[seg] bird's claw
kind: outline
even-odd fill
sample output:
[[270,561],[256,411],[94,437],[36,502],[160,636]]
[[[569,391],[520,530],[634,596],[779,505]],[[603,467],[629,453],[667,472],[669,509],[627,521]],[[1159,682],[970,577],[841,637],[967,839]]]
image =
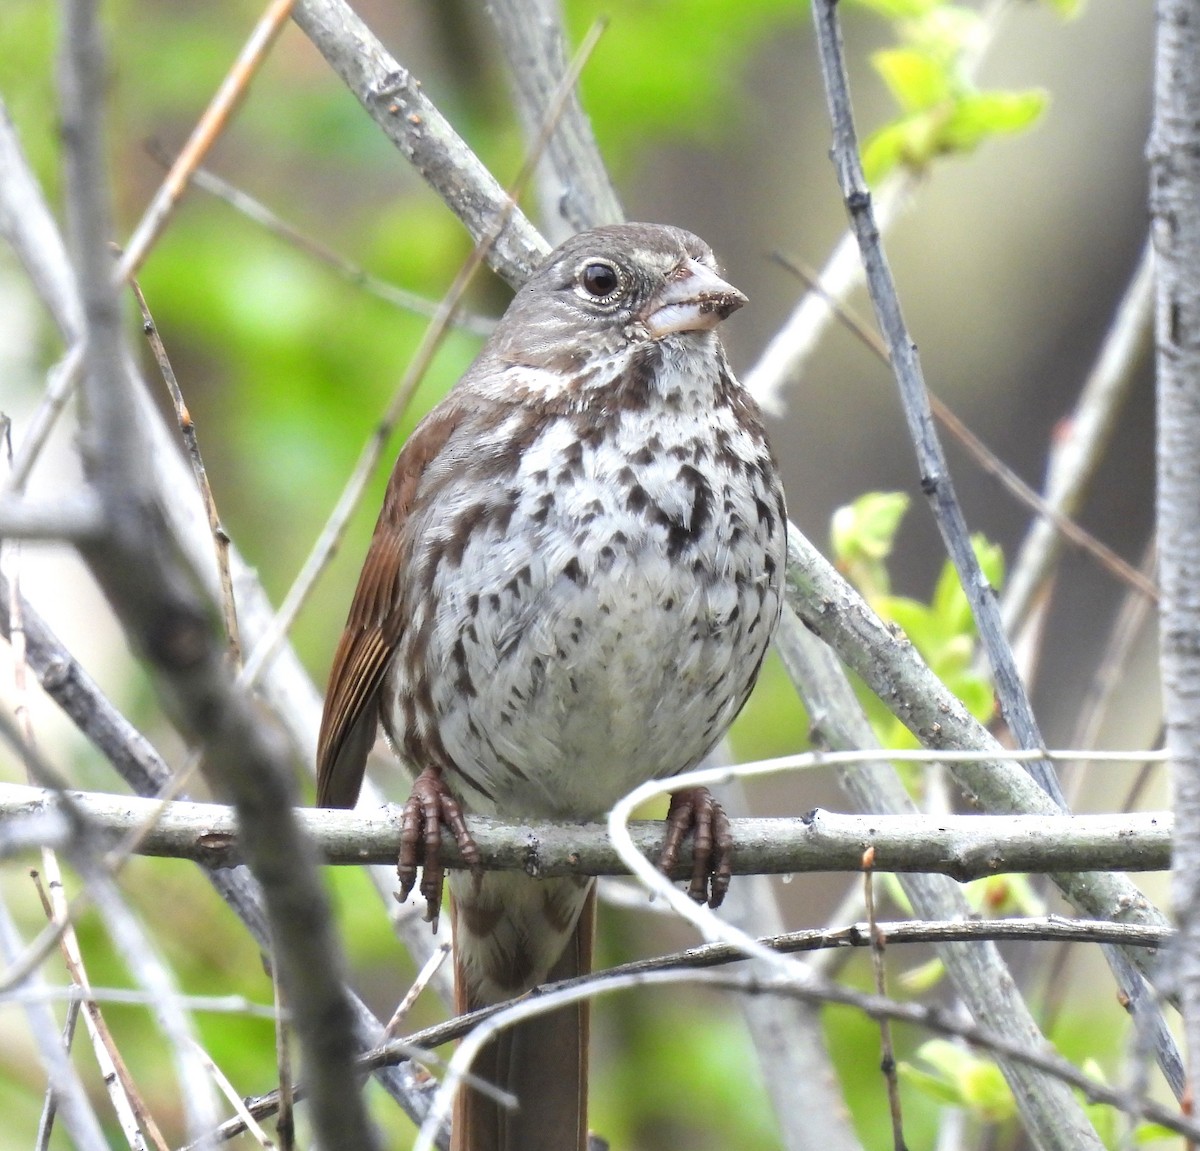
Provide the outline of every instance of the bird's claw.
[[706,788],[690,788],[672,794],[666,820],[667,830],[666,839],[659,860],[659,868],[669,875],[677,864],[680,848],[689,831],[693,833],[693,862],[688,894],[691,899],[715,909],[723,900],[730,884],[733,843],[730,821],[721,806]]
[[441,831],[444,826],[454,838],[465,862],[474,870],[480,863],[479,851],[466,825],[461,806],[436,769],[426,768],[416,777],[409,797],[402,810],[400,851],[397,867],[400,887],[395,896],[400,903],[405,902],[416,883],[418,866],[422,868],[420,891],[426,902],[425,919],[437,930],[444,879],[444,869],[441,858]]

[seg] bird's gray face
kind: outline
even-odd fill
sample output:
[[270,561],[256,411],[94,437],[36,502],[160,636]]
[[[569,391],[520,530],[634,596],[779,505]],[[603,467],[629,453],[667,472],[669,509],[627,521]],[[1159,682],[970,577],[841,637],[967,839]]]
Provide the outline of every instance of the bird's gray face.
[[499,353],[508,361],[553,370],[567,370],[584,357],[608,357],[656,341],[693,338],[710,331],[746,301],[746,297],[720,277],[709,245],[690,233],[669,226],[634,224],[601,228],[577,235],[556,250],[513,300],[496,334]]

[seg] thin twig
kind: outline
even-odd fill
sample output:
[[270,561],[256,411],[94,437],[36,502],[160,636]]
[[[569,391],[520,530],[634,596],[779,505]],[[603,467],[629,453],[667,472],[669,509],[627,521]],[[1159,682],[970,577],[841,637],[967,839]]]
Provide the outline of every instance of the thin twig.
[[[1095,746],[1102,724],[1109,713],[1115,696],[1129,669],[1129,662],[1134,646],[1153,616],[1152,605],[1143,597],[1127,592],[1118,612],[1079,709],[1072,744],[1079,747]],[[1141,557],[1140,570],[1149,577],[1155,568],[1157,548],[1153,538],[1146,546]],[[1149,709],[1155,696],[1144,700],[1144,706]],[[1161,708],[1157,712],[1161,720]]]
[[[644,886],[667,904],[705,939],[726,942],[761,964],[772,976],[791,981],[814,978],[803,966],[784,958],[715,916],[708,908],[696,905],[660,875],[654,865],[631,850],[628,821],[636,806],[647,801],[654,791],[655,781],[640,786],[614,806],[608,818],[608,832],[621,858]],[[1075,1148],[1100,1146],[1083,1111],[1061,1086],[1046,1078],[1023,1070],[1028,1066],[1023,1060],[1006,1064],[1008,1078],[1023,1105],[1022,1114],[1030,1131],[1048,1147]],[[979,989],[971,1004],[991,1026],[990,1033],[1003,1035],[1005,1044],[1018,1048],[1028,1045],[1030,1034],[1037,1034],[1031,1019],[1025,1022],[1019,996],[1009,992],[1009,987],[999,985]],[[720,778],[717,771],[690,771],[671,780],[671,787],[710,786]],[[999,1014],[994,995],[998,991],[1006,1001],[1007,1015]],[[976,990],[976,984],[970,983],[967,990]]]
[[538,190],[543,232],[556,243],[577,232],[623,220],[624,213],[601,156],[588,119],[576,93],[572,89],[558,116],[548,116],[566,71],[565,37],[560,0],[498,0],[486,6],[504,53],[526,137],[531,141],[538,139],[543,125],[552,119],[557,123],[548,141],[539,168]]
[[[994,674],[1001,710],[1018,743],[1025,748],[1039,748],[1043,741],[1019,677],[994,596],[978,562],[933,423],[915,344],[908,334],[872,212],[870,195],[862,175],[835,0],[812,0],[818,43],[834,139],[833,154],[840,184],[862,255],[871,297],[899,387],[921,471],[922,487],[930,499],[938,525],[967,597]],[[1175,1043],[1128,959],[1115,952],[1105,952],[1136,1020],[1146,1019],[1156,1032],[1156,1050],[1161,1067],[1177,1093],[1182,1087],[1182,1066]],[[1029,771],[1060,809],[1066,805],[1057,779],[1045,762],[1031,764]]]
[[290,1045],[290,1030],[287,1018],[285,994],[276,972],[272,970],[272,986],[276,1011],[275,1028],[276,1068],[280,1103],[276,1128],[280,1137],[281,1147],[286,1151],[290,1151],[295,1141],[295,1125],[294,1102],[291,1089],[293,1079]]
[[69,259],[58,228],[35,177],[25,158],[7,108],[0,98],[0,233],[11,245],[24,266],[36,291],[46,304],[70,349],[64,361],[51,370],[47,393],[30,421],[7,484],[1,489],[7,494],[21,492],[58,416],[73,389],[83,358],[79,341],[82,331],[82,314],[78,296],[73,289]]
[[[1052,916],[995,920],[908,921],[888,922],[875,925],[891,945],[963,942],[977,946],[997,940],[1067,942],[1120,942],[1156,949],[1168,945],[1174,934],[1171,929],[1147,928],[1090,920],[1075,920]],[[648,973],[707,969],[743,961],[743,949],[726,943],[711,943],[660,956],[619,965],[576,980],[547,985],[543,992],[611,979],[623,979]],[[871,947],[874,933],[865,920],[842,927],[807,930],[760,938],[757,942],[781,953],[836,954]],[[464,1036],[479,1022],[503,1009],[499,1006],[462,1015],[404,1038],[405,1058],[411,1058],[414,1049],[424,1052]],[[394,1064],[402,1057],[387,1044],[364,1055],[364,1069],[374,1070]],[[274,1091],[251,1102],[252,1113],[260,1120],[276,1113],[279,1095]],[[220,1126],[219,1138],[230,1139],[244,1129],[233,1120]],[[297,1098],[302,1094],[302,1085],[295,1085]]]
[[[1049,497],[1044,497],[1022,479],[935,393],[930,391],[928,396],[933,416],[975,461],[981,471],[997,480],[1017,501],[1035,513],[1062,537],[1089,554],[1115,577],[1152,602],[1157,602],[1158,586],[1143,572],[1132,566],[1111,548],[1077,523]],[[773,253],[774,260],[806,283],[809,291],[822,297],[833,314],[886,366],[890,365],[887,348],[877,333],[869,327],[850,305],[826,293],[819,280],[808,270],[778,253]]]
[[[172,774],[155,750],[106,698],[26,602],[21,601],[30,667],[39,676],[42,686],[87,737],[94,742],[130,786],[145,798],[155,800],[146,815],[156,815],[160,806],[157,798],[171,790]],[[261,892],[246,867],[222,867],[203,871],[208,880],[242,920],[260,947],[269,948],[267,917]],[[383,1086],[403,1105],[406,1113],[418,1120],[427,1107],[424,1081],[407,1067],[382,1069],[376,1074]],[[362,1002],[350,993],[357,1023],[356,1038],[361,1050],[375,1045],[383,1027]],[[96,993],[98,998],[124,1002],[141,1002],[138,993]],[[184,1000],[191,1010],[223,1009],[206,1001]],[[0,573],[0,609],[7,605],[6,583]],[[45,955],[54,948],[55,938],[49,935],[41,941]],[[8,628],[7,611],[0,610],[0,632]],[[427,947],[430,936],[427,928],[416,941]],[[386,871],[394,877],[394,862]],[[86,897],[86,891],[76,896],[76,900]]]
[[[847,230],[838,242],[819,276],[820,291],[806,291],[743,380],[764,410],[781,417],[786,410],[785,391],[800,375],[834,316],[826,301],[846,299],[863,280],[863,266],[853,230]],[[1011,0],[987,0],[981,7],[973,36],[965,48],[957,67],[960,74],[969,79],[979,68],[989,48],[995,41],[1003,16],[1014,6]],[[889,176],[875,193],[875,222],[883,236],[910,203],[921,176],[905,168]]]
[[[922,489],[929,499],[938,527],[972,609],[981,641],[993,671],[1000,708],[1020,747],[1036,748],[1044,744],[1008,644],[994,593],[980,566],[935,427],[916,346],[908,332],[872,210],[871,199],[863,174],[851,104],[836,0],[812,0],[818,46],[833,134],[832,154],[839,183],[858,243],[871,299],[895,376],[918,461]],[[1031,763],[1027,769],[1060,807],[1065,805],[1057,779],[1046,763]]]
[[[808,631],[829,646],[924,746],[942,751],[954,749],[996,753],[997,758],[985,765],[971,755],[949,760],[949,768],[956,782],[984,812],[1060,815],[1063,810],[1022,770],[1008,761],[998,739],[974,718],[928,667],[907,637],[882,622],[862,598],[794,526],[789,524],[786,602]],[[1053,879],[1071,905],[1094,917],[1123,918],[1141,922],[1165,922],[1165,917],[1125,875],[1107,872],[1057,874]]]
[[27,425],[12,471],[9,490],[15,492],[22,490],[58,419],[74,391],[83,368],[83,354],[77,330],[67,354],[49,370],[45,394]]
[[421,969],[385,1027],[385,1038],[390,1039],[398,1036],[403,1023],[412,1007],[450,954],[452,945],[447,941],[442,941]]
[[[330,267],[349,283],[399,309],[429,318],[437,315],[438,303],[379,278],[288,222],[256,198],[202,166],[196,168],[191,177],[192,185],[223,201],[288,244]],[[495,327],[495,320],[460,308],[451,321],[452,326],[475,335],[487,337]],[[171,161],[160,147],[152,143],[147,147],[151,156],[166,167],[170,167]]]
[[[907,1151],[904,1133],[897,1067],[890,1019],[880,1019],[879,1024],[881,1039],[881,1068],[886,1084],[892,1130],[894,1151]],[[863,892],[871,938],[871,954],[876,993],[882,998],[887,997],[886,967],[885,962],[886,938],[878,929],[875,912],[874,881],[874,849],[868,848],[863,857]]]
[[[798,530],[788,525],[787,602],[811,634],[826,642],[926,747],[1000,750],[999,741],[966,711],[961,702],[933,674],[906,638],[885,626],[862,599]],[[985,811],[1058,815],[1063,810],[1024,772],[1001,759],[985,767],[967,758],[950,763],[950,770],[958,785]],[[1165,917],[1125,875],[1106,871],[1057,873],[1051,878],[1071,905],[1091,916],[1163,923]],[[1128,952],[1122,961],[1109,954],[1122,1000],[1137,1022],[1145,1019],[1155,1030],[1154,1050],[1172,1090],[1182,1090],[1182,1063],[1176,1042],[1142,976],[1155,978],[1158,967],[1136,952]],[[1046,1135],[1054,1138],[1053,1126]]]
[[[863,1146],[851,1120],[845,1090],[832,1059],[818,1008],[808,1003],[740,996],[738,1004],[745,1021],[759,1075],[779,1132],[779,1151],[805,1151],[818,1146],[824,1151],[862,1151]],[[787,919],[777,897],[778,885],[765,876],[745,876],[738,879],[736,896],[721,907],[720,915],[754,938],[778,935],[786,930]],[[745,817],[751,809],[745,785],[736,778],[713,792],[730,819]],[[715,755],[711,753],[706,762],[734,762],[725,740]],[[651,904],[642,892],[641,907],[658,907],[657,902]],[[858,918],[861,912],[847,914],[837,922]]]
[[[159,1151],[168,1151],[158,1129],[138,1093],[97,1005],[85,1004],[85,1025],[119,1125],[133,1151],[145,1151],[146,1144],[139,1128],[138,1115],[142,1115]],[[8,599],[15,701],[14,712],[15,724],[25,748],[35,748],[35,735],[30,714],[26,637],[22,612],[20,547],[18,543],[7,545],[3,550],[10,563]],[[68,913],[58,859],[52,847],[44,846],[41,851],[42,865],[49,884],[49,894],[37,871],[30,872],[48,924],[59,927],[58,942],[68,972],[76,985],[86,992],[88,981],[77,940]],[[3,417],[3,448],[8,471],[12,471],[13,459],[10,421]],[[48,1094],[44,1131],[48,1139],[53,1117]],[[28,754],[25,758],[28,771],[34,757]]]
[[[0,132],[5,164],[0,166],[0,223],[13,241],[66,340],[75,340],[82,329],[80,295],[54,220],[40,194],[9,196],[15,186],[37,189],[13,132]],[[131,784],[144,795],[161,789],[171,774],[150,746],[97,690],[67,650],[42,623],[37,644],[38,673],[44,686],[92,739],[98,739]],[[137,395],[133,418],[151,437],[147,473],[156,490],[180,494],[162,505],[172,531],[172,552],[183,556],[189,568],[189,588],[201,588],[215,600],[219,593],[211,558],[211,533],[187,468],[157,408],[126,360],[124,364]],[[282,719],[295,749],[310,764],[316,737],[319,696],[291,647],[275,659],[262,689],[264,698]],[[249,927],[260,947],[268,947],[268,902],[246,869],[207,871],[209,880]],[[264,771],[261,712],[255,714],[255,726],[240,729],[231,743],[237,752],[213,752],[214,763],[238,760],[248,775],[234,779],[230,790],[240,795],[259,790]],[[253,570],[231,549],[244,626],[260,635],[271,615],[270,603]],[[427,1108],[427,1082],[408,1067],[377,1072],[377,1079],[417,1119]],[[313,932],[314,914],[323,901],[320,889],[315,900],[305,895],[282,921],[315,950],[320,937]],[[356,1050],[371,1046],[382,1032],[382,1024],[347,988]],[[266,804],[263,815],[270,828],[262,847],[274,853],[289,850],[290,831],[279,826],[288,800]],[[303,1011],[328,1023],[322,986],[302,997]],[[272,892],[275,899],[288,896],[299,874],[294,856],[291,863],[277,866],[274,876],[288,876],[290,887]],[[406,937],[420,954],[426,954],[431,943],[427,927],[419,935],[413,928]],[[382,867],[371,870],[390,904],[395,868],[387,869],[390,878],[380,878]],[[326,962],[304,965],[306,984],[331,966]],[[25,605],[27,633],[35,616]],[[6,597],[0,595],[0,610],[7,607]],[[52,950],[53,937],[41,943]],[[10,201],[21,210],[7,212]],[[214,736],[210,712],[209,741]],[[219,689],[209,699],[223,698]]]
[[605,26],[598,22],[585,38],[560,83],[539,137],[535,140],[509,190],[507,202],[459,270],[426,330],[390,403],[360,453],[359,458],[313,548],[293,582],[266,637],[255,648],[244,668],[243,681],[252,685],[290,628],[312,589],[339,546],[352,515],[394,429],[400,421],[448,331],[451,320],[472,279],[503,232],[523,190],[536,169],[536,165],[558,118]]
[[202,1047],[196,1044],[197,1054],[222,1093],[244,1125],[244,1130],[250,1134],[262,1148],[272,1149],[275,1145],[247,1107],[242,1097],[218,1065]]
[[[40,1059],[48,1079],[48,1089],[54,1101],[54,1113],[65,1129],[73,1151],[109,1151],[109,1145],[87,1094],[72,1063],[53,1013],[45,1002],[32,1001],[25,1004],[26,1016]],[[0,897],[0,959],[11,966],[25,948],[5,901]],[[29,982],[32,989],[39,990],[43,981],[35,971],[30,976]]]
[[[1153,301],[1153,251],[1147,241],[1136,270],[1124,294],[1075,407],[1059,435],[1045,503],[1052,514],[1045,511],[1031,525],[1012,563],[1001,604],[1001,613],[1010,635],[1016,632],[1061,552],[1063,528],[1059,516],[1068,522],[1078,515],[1115,431],[1121,409],[1135,381],[1135,369],[1148,349]],[[1150,585],[1157,601],[1157,586],[1141,572],[1137,586]]]
[[[1110,1086],[1083,1072],[1049,1048],[1017,1042],[971,1023],[958,1020],[937,1008],[911,1003],[900,1003],[814,978],[799,969],[767,978],[714,973],[649,972],[620,978],[582,980],[507,1004],[475,1023],[450,1062],[447,1075],[421,1128],[413,1151],[431,1151],[434,1137],[448,1115],[453,1096],[480,1049],[502,1031],[532,1017],[621,990],[681,983],[715,987],[748,994],[779,994],[817,1003],[834,1003],[852,1007],[873,1019],[887,1018],[923,1027],[939,1034],[953,1036],[1000,1057],[1029,1066],[1082,1092],[1089,1101],[1109,1104],[1137,1118],[1148,1119],[1194,1140],[1200,1140],[1200,1123],[1174,1109]],[[406,1043],[428,1042],[429,1032],[409,1036]]]
[[[203,1131],[216,1120],[215,1103],[202,1072],[188,1045],[194,1036],[191,1021],[182,1006],[172,972],[120,894],[109,872],[98,860],[89,823],[59,785],[56,799],[71,824],[72,834],[64,846],[70,860],[84,882],[85,892],[75,898],[65,916],[56,916],[18,960],[9,963],[0,985],[10,987],[24,981],[59,941],[81,908],[90,901],[101,915],[114,948],[137,981],[153,995],[158,1024],[169,1042],[181,1091],[191,1124]],[[18,727],[0,712],[0,734],[18,750],[32,775],[39,780],[57,780],[57,774],[34,745],[26,742]]]
[[221,606],[232,665],[236,667],[241,664],[241,644],[233,586],[229,563],[229,538],[221,522],[200,450],[195,425],[147,302],[136,277],[130,277],[130,284],[143,318],[143,330],[165,383],[170,393],[179,427],[210,524],[222,593]]
[[549,247],[486,168],[436,108],[415,76],[397,62],[344,0],[297,0],[293,18],[373,119],[453,213],[459,217],[478,245],[491,235],[488,264],[514,287],[519,287],[548,253]]
[[[75,543],[91,542],[103,534],[104,522],[99,503],[91,493],[85,489],[66,496],[58,496],[48,500],[11,496],[0,500],[0,538],[13,540],[26,539],[59,540]],[[14,470],[10,468],[10,476],[15,475]]]
[[[6,990],[0,995],[0,1003],[64,1002],[78,1006],[89,1002],[153,1008],[156,1002],[152,995],[142,990],[123,988],[89,987],[86,991],[76,985],[51,986],[44,984],[34,991],[24,986]],[[220,1014],[234,1014],[273,1021],[276,1016],[275,1008],[271,1005],[254,1003],[239,995],[208,996],[196,995],[180,995],[180,1003],[190,1011]]]
[[[52,1089],[48,1086],[45,1095],[42,1112],[39,1121],[34,1151],[47,1151],[53,1130],[56,1111],[56,1098]],[[72,1001],[68,1005],[62,1033],[62,1044],[64,1052],[69,1055],[72,1048],[74,1037],[81,1008],[79,1001]]]
[[267,53],[291,15],[295,0],[271,0],[216,93],[205,110],[127,244],[118,269],[118,281],[124,281],[137,273],[184,193],[193,172],[224,129],[237,105],[244,96],[252,79],[265,60]]
[[[1001,711],[1020,747],[1037,748],[1044,744],[1007,641],[998,605],[973,549],[963,512],[958,502],[934,424],[916,347],[906,328],[895,287],[872,212],[870,194],[863,175],[850,99],[836,0],[812,0],[817,39],[833,134],[833,153],[838,179],[859,245],[871,298],[897,381],[921,471],[921,485],[930,500],[944,543],[957,571],[993,671]],[[1159,1063],[1177,1095],[1182,1088],[1182,1064],[1176,1044],[1129,958],[1113,950],[1105,953],[1138,1025],[1153,1026]],[[1046,761],[1030,763],[1029,772],[1060,810],[1066,807],[1058,779]]]
[[[10,623],[10,641],[13,658],[14,717],[26,743],[32,745],[34,735],[29,711],[25,629],[21,611],[20,576],[20,543],[7,543],[0,551],[0,558],[8,560],[11,568],[11,577],[7,600],[8,615]],[[39,1147],[47,1145],[52,1131],[56,1107],[55,1094],[48,1084],[41,1120],[39,1124]],[[11,421],[5,416],[0,416],[4,456],[10,476],[13,468]],[[78,1010],[69,1013],[64,1030],[63,1053],[70,1053]],[[54,853],[50,848],[42,847],[43,862],[50,867],[61,888],[61,882]],[[47,905],[47,918],[52,920],[53,914]]]
[[[148,438],[127,356],[108,248],[111,230],[102,117],[105,78],[103,42],[95,5],[86,0],[67,0],[67,75],[71,83],[63,107],[68,213],[75,243],[77,280],[83,305],[88,363],[84,381],[83,456],[87,472],[105,506],[110,532],[81,553],[151,672],[151,679],[184,734],[207,749],[205,764],[213,783],[236,798],[249,861],[263,885],[278,962],[294,1013],[296,1031],[312,1081],[312,1115],[316,1140],[329,1145],[344,1143],[369,1151],[378,1144],[352,1068],[356,1014],[341,977],[344,959],[310,849],[292,817],[293,766],[248,696],[231,682],[223,652],[209,629],[206,603],[183,562],[145,468]],[[140,954],[129,956],[131,935],[125,931],[120,948],[163,992],[162,1017],[178,1067],[189,1132],[199,1136],[216,1126],[216,1105],[209,1079],[183,1041],[189,1031],[166,969]],[[115,897],[104,911],[114,937],[130,924],[119,917],[125,909]],[[97,867],[89,878],[100,900],[110,896],[111,882]]]
[[[158,1151],[167,1151],[167,1144],[135,1084],[96,1000],[80,998],[86,1026],[92,1041],[94,1054],[119,1123],[131,1148],[144,1151],[146,1144],[143,1129]],[[61,879],[56,870],[49,875],[49,892],[35,871],[32,877],[48,922],[61,922],[64,926],[60,939],[60,949],[69,974],[83,996],[90,995],[91,987],[70,917]]]
[[[832,652],[801,624],[790,611],[785,611],[777,636],[777,648],[809,714],[815,743],[834,748],[875,745],[876,738],[846,673]],[[1015,1040],[1029,1041],[1040,1031],[998,948],[992,943],[970,945],[947,941],[935,943],[935,951],[959,1000],[977,1023]],[[1069,1092],[1056,1082],[1021,1064],[1000,1060],[1000,1068],[1011,1089],[1026,1132],[1042,1146],[1072,1145],[1075,1130],[1087,1141],[1088,1121]],[[887,753],[881,748],[877,759],[837,771],[838,782],[859,809],[915,818],[918,809],[893,764],[882,757]],[[961,887],[936,875],[914,874],[896,877],[917,916],[937,920],[969,918],[973,913]],[[1049,803],[1024,772],[1016,777]]]

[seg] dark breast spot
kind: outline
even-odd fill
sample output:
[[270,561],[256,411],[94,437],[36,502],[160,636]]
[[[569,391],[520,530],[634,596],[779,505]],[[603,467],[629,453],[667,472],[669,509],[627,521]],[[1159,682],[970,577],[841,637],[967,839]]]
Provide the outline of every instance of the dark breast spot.
[[535,509],[531,515],[531,520],[535,525],[544,526],[555,506],[555,496],[553,491],[547,491],[537,498]]
[[481,503],[469,506],[453,521],[449,536],[441,549],[444,560],[456,567],[461,564],[465,551],[473,535],[484,525],[488,518],[487,507]]
[[578,586],[583,586],[585,582],[585,577],[578,558],[573,556],[564,567],[562,573],[562,575]]

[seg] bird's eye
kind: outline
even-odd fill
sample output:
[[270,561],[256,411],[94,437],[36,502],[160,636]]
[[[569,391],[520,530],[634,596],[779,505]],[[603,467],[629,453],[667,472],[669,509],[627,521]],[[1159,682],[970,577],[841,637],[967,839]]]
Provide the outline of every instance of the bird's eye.
[[587,294],[597,299],[602,299],[613,295],[620,286],[621,278],[616,268],[608,262],[596,260],[584,265],[579,274],[579,283]]

